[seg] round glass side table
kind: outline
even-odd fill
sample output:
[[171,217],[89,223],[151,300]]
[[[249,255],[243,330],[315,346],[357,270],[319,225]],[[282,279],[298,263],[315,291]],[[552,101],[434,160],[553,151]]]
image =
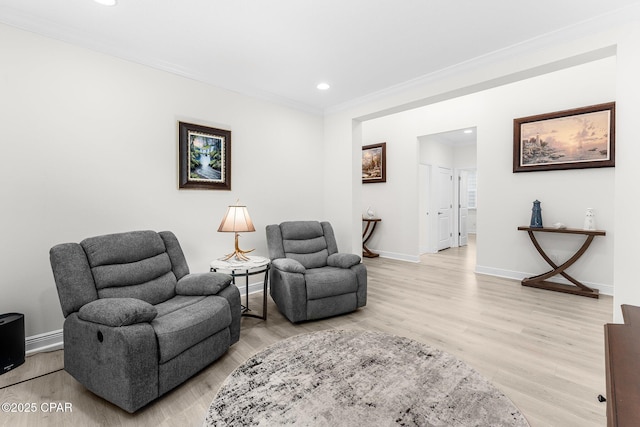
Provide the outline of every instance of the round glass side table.
[[[257,318],[267,320],[267,297],[268,279],[270,267],[270,259],[257,256],[250,256],[248,261],[237,260],[233,258],[226,260],[217,259],[211,262],[210,267],[210,271],[214,272],[219,271],[232,275],[232,284],[237,285],[236,280],[237,277],[245,277],[245,303],[242,307],[242,315],[244,316]],[[250,309],[248,297],[249,293],[249,276],[257,275],[264,274],[263,289],[263,304],[262,315],[253,314]]]

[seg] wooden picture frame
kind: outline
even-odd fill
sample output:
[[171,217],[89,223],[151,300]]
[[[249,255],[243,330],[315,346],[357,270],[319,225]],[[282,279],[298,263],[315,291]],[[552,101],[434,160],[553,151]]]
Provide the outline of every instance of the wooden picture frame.
[[179,122],[179,189],[198,189],[231,190],[231,131],[194,124]]
[[362,183],[373,183],[386,182],[386,142],[383,143],[368,145],[362,147]]
[[615,103],[613,102],[551,113],[514,119],[513,164],[513,173],[520,172],[611,167],[615,167]]

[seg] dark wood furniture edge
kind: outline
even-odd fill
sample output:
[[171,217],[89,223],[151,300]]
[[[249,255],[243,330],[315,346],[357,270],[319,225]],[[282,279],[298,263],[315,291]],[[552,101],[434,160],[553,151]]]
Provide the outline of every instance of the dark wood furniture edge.
[[615,404],[616,398],[615,374],[614,367],[611,362],[611,350],[612,340],[609,333],[609,324],[604,324],[604,331],[605,355],[606,394],[606,411],[607,427],[617,426],[617,415],[615,410],[616,406]]
[[[622,304],[621,307],[622,314],[624,321],[624,323],[640,327],[640,308],[636,306],[626,304]],[[640,336],[638,338],[640,341]]]
[[529,279],[523,279],[520,285],[524,286],[560,292],[594,298],[599,298],[599,289],[587,288],[590,290],[586,290],[576,286],[570,285],[547,281],[538,282],[532,281],[527,280]]
[[623,305],[622,310],[625,324],[604,324],[606,386],[607,390],[607,426],[611,427],[628,426],[640,426],[640,374],[638,370],[638,362],[640,358],[640,323],[635,323],[640,317],[640,307]]
[[519,226],[517,230],[526,231],[534,231],[554,233],[574,234],[578,234],[598,236],[606,236],[606,231],[602,230],[588,230],[573,228],[567,228],[561,229],[549,227],[544,227],[536,228],[538,227]]

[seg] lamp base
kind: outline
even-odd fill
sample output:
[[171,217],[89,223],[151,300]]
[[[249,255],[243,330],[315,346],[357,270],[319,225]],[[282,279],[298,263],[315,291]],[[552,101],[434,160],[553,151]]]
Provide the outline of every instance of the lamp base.
[[235,236],[235,247],[234,252],[232,252],[226,255],[225,256],[222,260],[225,261],[235,256],[236,260],[241,261],[249,261],[249,259],[245,254],[252,252],[255,249],[245,250],[241,250],[238,245],[238,241],[239,235],[236,231]]

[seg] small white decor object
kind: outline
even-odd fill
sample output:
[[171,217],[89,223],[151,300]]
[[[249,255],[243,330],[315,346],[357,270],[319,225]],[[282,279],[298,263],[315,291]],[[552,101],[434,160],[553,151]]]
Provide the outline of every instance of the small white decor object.
[[586,211],[583,229],[586,230],[596,230],[595,216],[593,208],[587,208]]
[[366,213],[369,219],[370,218],[374,218],[375,216],[375,212],[370,205],[367,209]]
[[558,229],[565,229],[567,228],[565,224],[560,222],[558,222],[553,224],[553,228]]

